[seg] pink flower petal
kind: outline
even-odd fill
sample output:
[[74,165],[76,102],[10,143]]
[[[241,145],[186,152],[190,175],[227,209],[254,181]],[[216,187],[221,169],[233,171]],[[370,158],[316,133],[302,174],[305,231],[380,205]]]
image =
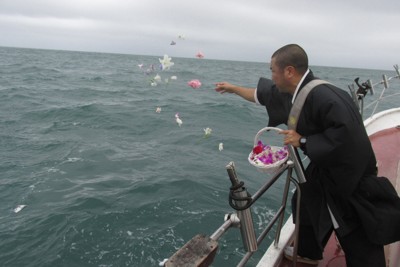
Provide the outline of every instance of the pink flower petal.
[[197,79],[195,79],[188,82],[189,87],[190,86],[195,89],[196,89],[200,88],[201,84],[201,82]]

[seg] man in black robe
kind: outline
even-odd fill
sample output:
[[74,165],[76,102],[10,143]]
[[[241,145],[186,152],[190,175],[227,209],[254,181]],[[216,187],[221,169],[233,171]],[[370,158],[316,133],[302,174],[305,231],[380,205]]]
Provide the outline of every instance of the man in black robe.
[[[374,243],[369,239],[351,202],[352,197],[363,177],[376,175],[376,160],[360,114],[357,108],[348,93],[330,84],[322,84],[316,86],[308,95],[298,119],[296,130],[284,130],[284,144],[300,147],[309,158],[310,162],[305,172],[307,182],[300,185],[301,191],[301,203],[300,222],[299,241],[298,256],[316,260],[322,259],[323,250],[332,232],[335,231],[345,253],[347,266],[364,266],[385,267],[385,262],[383,245]],[[270,66],[272,74],[272,81],[261,77],[257,89],[251,89],[233,85],[225,82],[217,83],[215,90],[221,93],[234,93],[249,101],[256,102],[265,106],[269,115],[269,126],[276,126],[280,124],[287,124],[290,110],[300,90],[310,81],[316,79],[308,67],[308,58],[304,50],[299,45],[291,44],[278,49],[272,56]]]

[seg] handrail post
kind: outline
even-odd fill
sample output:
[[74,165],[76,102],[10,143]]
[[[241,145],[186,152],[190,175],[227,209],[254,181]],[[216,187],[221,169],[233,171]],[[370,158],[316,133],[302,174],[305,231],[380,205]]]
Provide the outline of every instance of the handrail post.
[[301,163],[297,148],[293,147],[294,146],[288,145],[291,158],[293,160],[294,164],[294,169],[296,173],[297,177],[297,180],[292,177],[294,176],[291,176],[291,180],[294,184],[296,188],[297,193],[296,204],[295,228],[294,238],[293,255],[293,267],[295,267],[297,263],[298,240],[299,234],[300,214],[300,210],[301,192],[299,184],[307,182],[306,181],[306,180],[302,163]]
[[300,210],[301,209],[300,206],[301,192],[300,188],[299,183],[297,180],[292,177],[291,176],[291,180],[294,184],[296,188],[297,193],[296,202],[296,207],[295,226],[294,236],[293,253],[293,267],[296,267],[297,261],[298,244],[299,230]]
[[[286,181],[282,198],[281,207],[284,211],[286,208],[288,195],[289,191],[290,183],[293,167],[293,162],[289,160],[287,163],[289,166],[288,170],[287,171],[287,177]],[[279,242],[280,236],[280,235],[284,219],[284,212],[282,212],[279,219],[276,232],[274,243],[274,244],[276,248]]]

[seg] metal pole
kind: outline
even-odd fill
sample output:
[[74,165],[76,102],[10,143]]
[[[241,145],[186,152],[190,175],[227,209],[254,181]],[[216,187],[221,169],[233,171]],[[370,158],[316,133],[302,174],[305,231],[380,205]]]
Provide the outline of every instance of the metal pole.
[[[251,211],[250,207],[246,208],[246,209],[237,211],[237,215],[240,221],[240,229],[244,247],[248,252],[253,252],[257,250],[257,243],[253,223]],[[243,185],[238,179],[236,175],[234,164],[232,161],[226,167],[228,174],[232,184],[231,191],[235,204],[239,208],[246,207],[248,204],[249,195],[246,189]]]
[[295,184],[297,193],[296,203],[296,207],[295,226],[294,238],[293,257],[293,267],[296,267],[297,261],[298,241],[299,233],[300,215],[300,211],[301,207],[300,206],[301,192],[299,184],[297,180],[292,177],[291,180],[294,184]]
[[[284,189],[281,205],[281,207],[283,210],[284,211],[286,208],[286,204],[289,191],[290,181],[290,179],[292,175],[292,167],[290,167],[288,170],[287,174],[287,178]],[[279,242],[282,225],[283,225],[284,218],[284,214],[285,215],[283,211],[282,214],[280,216],[277,227],[275,238],[275,246],[276,248]],[[291,166],[293,166],[293,162],[289,160],[288,165]]]
[[297,175],[298,181],[300,183],[305,183],[306,181],[305,175],[304,174],[304,170],[299,158],[298,151],[292,145],[288,145],[290,156],[292,160],[294,163],[294,168]]

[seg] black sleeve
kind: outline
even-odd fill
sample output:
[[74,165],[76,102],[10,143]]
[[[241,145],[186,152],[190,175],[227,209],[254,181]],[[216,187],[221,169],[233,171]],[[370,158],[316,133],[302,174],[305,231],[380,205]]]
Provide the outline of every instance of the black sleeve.
[[272,80],[264,78],[260,78],[257,87],[257,98],[260,104],[266,107],[267,112],[269,117],[269,121],[268,126],[274,127],[283,124],[287,124],[288,116],[292,105],[291,103],[292,95],[285,93],[280,93],[278,89],[275,85]]

